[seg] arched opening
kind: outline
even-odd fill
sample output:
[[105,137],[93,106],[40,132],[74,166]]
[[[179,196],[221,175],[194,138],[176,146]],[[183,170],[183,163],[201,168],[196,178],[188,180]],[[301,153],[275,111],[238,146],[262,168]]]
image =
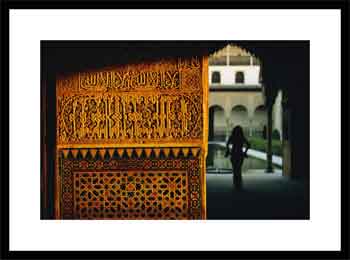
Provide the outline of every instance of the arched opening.
[[246,135],[250,134],[249,133],[249,126],[248,111],[246,107],[242,105],[237,105],[232,108],[231,113],[230,119],[231,123],[231,128],[236,127],[234,126],[240,125],[243,129]]
[[211,82],[214,83],[220,83],[221,81],[221,77],[220,72],[216,71],[215,70],[212,74],[212,78]]
[[265,107],[266,106],[261,105],[257,107],[256,107],[254,111],[252,126],[252,135],[256,137],[264,138],[264,128],[266,128],[267,122],[267,111]]
[[225,140],[226,130],[226,126],[224,109],[220,106],[216,105],[209,107],[209,140],[213,141],[214,140],[219,141],[223,141]]
[[235,83],[238,84],[243,84],[245,80],[244,73],[245,72],[239,71],[237,73],[236,71],[235,78]]
[[[219,111],[217,107],[221,106],[225,108],[227,137],[226,142],[217,141],[212,138],[208,145],[207,166],[208,211],[210,218],[219,218],[227,214],[220,214],[223,205],[230,207],[232,215],[242,218],[266,213],[267,218],[271,216],[280,216],[293,217],[295,212],[303,217],[307,216],[307,207],[301,209],[307,202],[307,195],[305,200],[292,199],[291,193],[302,195],[305,190],[302,182],[296,190],[285,176],[303,175],[299,173],[293,173],[293,160],[301,155],[292,155],[293,141],[290,135],[292,128],[290,124],[292,120],[293,103],[290,103],[290,94],[294,92],[294,88],[288,92],[283,92],[286,102],[276,102],[275,89],[278,85],[284,90],[283,81],[276,81],[280,84],[274,84],[273,78],[282,79],[290,74],[281,75],[279,71],[284,69],[277,66],[269,56],[260,56],[264,61],[264,66],[255,56],[239,46],[229,45],[215,53],[215,59],[227,60],[225,70],[222,70],[221,87],[209,86],[209,102],[218,106],[210,109],[210,133],[213,138],[215,132],[217,132],[215,116]],[[227,145],[232,129],[238,125],[242,126],[246,138],[250,145],[242,165],[243,185],[249,193],[239,193],[239,189],[235,185],[235,179],[232,183],[234,163],[229,154],[231,144]],[[284,201],[290,200],[290,205],[294,205],[298,208],[292,211],[289,206],[281,210],[273,205],[275,201],[283,202],[278,205],[285,205]],[[249,196],[250,190],[256,207],[247,204],[245,199]],[[263,205],[271,205],[271,208],[265,211],[258,210],[252,214],[253,208],[259,208]],[[209,63],[209,77],[217,68],[217,63]],[[279,111],[283,113],[280,120],[276,115]],[[265,197],[266,191],[269,191],[270,200]],[[285,84],[291,84],[293,77]],[[253,47],[248,51],[256,51]],[[269,58],[267,63],[264,59]],[[275,65],[276,71],[272,70]],[[280,180],[284,180],[282,185]],[[227,196],[223,195],[226,191]]]

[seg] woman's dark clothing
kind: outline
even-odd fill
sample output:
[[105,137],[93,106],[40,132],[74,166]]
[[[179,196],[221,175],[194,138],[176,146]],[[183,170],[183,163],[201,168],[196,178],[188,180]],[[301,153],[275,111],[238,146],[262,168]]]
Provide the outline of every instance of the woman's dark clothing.
[[[250,145],[246,139],[235,140],[231,135],[227,143],[227,150],[226,155],[228,155],[229,149],[229,145],[232,144],[232,148],[230,153],[230,157],[232,165],[233,171],[233,181],[234,185],[237,189],[241,189],[242,187],[242,174],[241,170],[244,159],[246,155],[246,153],[250,146]],[[244,153],[243,151],[243,147],[245,143],[247,145],[246,150]]]

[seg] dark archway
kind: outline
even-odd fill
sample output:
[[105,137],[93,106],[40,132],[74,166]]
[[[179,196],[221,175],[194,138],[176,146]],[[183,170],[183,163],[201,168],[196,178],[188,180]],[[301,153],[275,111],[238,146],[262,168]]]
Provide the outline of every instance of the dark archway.
[[234,127],[238,125],[242,126],[242,127],[246,134],[248,131],[249,126],[248,111],[246,107],[242,105],[237,105],[233,107],[231,111],[231,118],[230,116],[231,122],[231,127]]
[[255,136],[263,137],[264,135],[263,136],[264,126],[266,129],[267,121],[267,111],[265,106],[263,105],[259,105],[261,106],[256,107],[254,111],[253,122],[253,127],[252,125],[253,131],[252,130],[253,134]]
[[226,132],[225,125],[225,118],[224,109],[220,106],[216,105],[209,107],[209,140],[220,140],[225,139],[225,130]]

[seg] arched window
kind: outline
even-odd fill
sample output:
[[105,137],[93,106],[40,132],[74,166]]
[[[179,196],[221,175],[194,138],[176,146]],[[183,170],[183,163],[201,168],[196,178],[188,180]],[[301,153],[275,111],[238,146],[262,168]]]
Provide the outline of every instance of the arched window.
[[220,83],[221,81],[221,79],[220,72],[216,71],[212,73],[212,83]]
[[244,83],[244,73],[241,71],[237,72],[236,71],[235,79],[235,83]]

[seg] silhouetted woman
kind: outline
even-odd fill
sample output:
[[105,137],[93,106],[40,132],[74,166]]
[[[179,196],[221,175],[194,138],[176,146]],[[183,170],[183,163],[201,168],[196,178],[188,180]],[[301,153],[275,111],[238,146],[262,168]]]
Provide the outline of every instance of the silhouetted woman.
[[[226,147],[227,148],[226,153],[226,157],[230,154],[231,154],[231,160],[233,171],[233,182],[236,189],[241,189],[242,187],[242,173],[241,171],[243,162],[245,157],[247,157],[247,152],[250,147],[250,144],[244,136],[242,127],[241,126],[237,126],[233,128],[232,133],[227,142]],[[230,153],[229,144],[232,144],[232,148]],[[243,150],[244,144],[246,147],[244,153]]]

